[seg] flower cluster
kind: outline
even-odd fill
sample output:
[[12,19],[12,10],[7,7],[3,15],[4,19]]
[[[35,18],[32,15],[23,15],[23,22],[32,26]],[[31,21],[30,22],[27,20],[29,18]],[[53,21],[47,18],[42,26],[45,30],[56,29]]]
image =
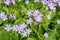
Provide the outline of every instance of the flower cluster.
[[[58,27],[60,26],[60,20],[59,17],[60,17],[60,11],[58,6],[60,6],[60,0],[34,0],[32,1],[32,0],[3,0],[3,2],[2,3],[4,3],[5,5],[2,4],[0,5],[1,6],[0,8],[1,8],[1,12],[0,12],[0,18],[1,19],[0,22],[1,22],[0,24],[2,27],[4,26],[4,29],[2,28],[2,30],[5,30],[5,31],[10,32],[11,31],[13,32],[13,31],[19,34],[20,34],[20,35],[18,35],[20,37],[20,35],[22,35],[22,37],[25,37],[28,36],[29,38],[26,39],[29,40],[31,37],[34,37],[34,38],[32,38],[34,40],[35,37],[34,36],[37,36],[37,38],[36,39],[40,40],[40,36],[41,36],[41,39],[44,39],[43,36],[45,37],[45,40],[48,40],[47,38],[49,38],[51,34],[49,34],[49,32],[52,32],[52,34],[55,34],[53,33],[55,31],[56,34],[56,30],[57,30],[58,34],[60,33],[58,31],[60,31],[58,30],[59,29]],[[8,13],[2,12],[2,11],[4,11],[4,10]],[[53,37],[55,35],[51,36],[51,38],[55,38]],[[5,10],[5,7],[6,7],[6,10]],[[37,26],[36,28],[35,26]],[[29,35],[31,35],[30,37]],[[40,35],[41,32],[41,35]],[[21,39],[24,40],[24,39]],[[53,39],[50,39],[53,40]],[[10,4],[12,4],[10,5]],[[40,4],[42,4],[40,5]],[[5,6],[3,7],[3,6]],[[45,7],[47,7],[45,8]],[[35,9],[35,8],[37,8]],[[48,9],[46,10],[46,9]],[[10,13],[10,12],[12,12]],[[56,13],[58,13],[56,14]],[[54,14],[52,15],[52,14]],[[19,24],[19,23],[21,23]],[[34,33],[36,33],[34,34]],[[31,3],[30,2],[31,2]],[[42,12],[42,13],[41,13]],[[32,32],[32,33],[31,32]],[[30,33],[31,33],[31,34]],[[1,35],[0,35],[1,36]],[[12,37],[11,37],[12,38]],[[20,39],[20,38],[19,38]],[[60,38],[59,39],[60,39]]]
[[6,24],[6,27],[3,28],[8,32],[12,30],[17,32],[21,34],[22,36],[23,37],[24,37],[30,34],[31,32],[32,31],[25,26],[27,26],[25,23],[18,25],[13,25],[13,26],[10,24]]
[[56,7],[57,5],[54,1],[50,0],[41,0],[41,1],[45,6],[46,4],[48,8],[53,11],[56,11]]
[[3,1],[5,5],[9,5],[10,3],[15,4],[15,0],[3,0]]
[[[12,4],[10,3],[15,4],[16,3],[15,0],[3,0],[4,4],[7,5]],[[25,3],[28,4],[29,2],[29,0],[25,0]],[[39,0],[34,0],[34,2],[39,2]],[[23,0],[18,0],[20,2]]]
[[37,10],[29,10],[27,13],[27,14],[29,17],[29,22],[27,22],[31,24],[33,21],[40,22],[42,21],[42,16],[44,15]]
[[[28,4],[29,2],[29,0],[25,0],[25,3]],[[41,2],[38,0],[34,0],[34,2]],[[19,0],[19,1],[20,1],[21,0]]]
[[51,0],[55,3],[57,3],[60,7],[60,0]]
[[[8,23],[4,29],[8,31],[9,32],[11,30],[15,31],[21,34],[22,36],[23,37],[24,37],[30,34],[31,32],[32,31],[28,28],[26,26],[30,24],[30,26],[33,22],[35,26],[36,24],[37,26],[37,22],[41,22],[42,20],[42,16],[44,15],[37,10],[29,10],[27,13],[27,14],[29,17],[29,18],[26,23],[25,25],[25,23],[18,25],[13,25],[13,26],[9,24]],[[11,19],[15,18],[14,14],[10,14],[10,18],[13,18]]]
[[5,14],[4,12],[0,12],[0,17],[3,21],[7,20],[11,18],[12,20],[16,18],[14,14]]

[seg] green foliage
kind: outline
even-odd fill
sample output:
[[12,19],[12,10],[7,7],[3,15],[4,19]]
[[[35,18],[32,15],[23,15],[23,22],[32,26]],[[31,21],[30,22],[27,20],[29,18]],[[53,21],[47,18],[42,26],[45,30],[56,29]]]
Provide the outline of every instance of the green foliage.
[[[4,21],[3,22],[1,18],[0,21],[0,40],[60,40],[60,24],[57,24],[57,19],[60,19],[60,7],[58,6],[56,6],[56,11],[54,11],[54,12],[48,9],[47,11],[46,6],[47,5],[44,5],[40,2],[33,2],[33,0],[30,0],[30,3],[27,5],[25,2],[25,0],[23,0],[20,2],[17,1],[19,0],[16,0],[16,4],[14,5],[12,4],[8,5],[4,5],[3,1],[1,0],[0,1],[0,12],[3,11],[7,14],[9,14],[13,13],[16,17],[17,18],[12,21],[11,19]],[[25,20],[29,18],[28,17],[26,14],[28,10],[33,10],[31,9],[36,9],[40,11],[38,12],[42,12],[40,13],[44,14],[42,18],[42,22],[38,22],[38,23],[37,27],[36,24],[35,26],[33,22],[32,25],[30,25],[26,26],[32,30],[32,31],[30,35],[24,38],[23,39],[20,34],[19,36],[18,33],[12,30],[9,32],[8,32],[5,30],[4,29],[5,25],[10,23],[11,24],[12,22],[12,26],[14,23],[14,25],[19,24],[26,23],[27,20]],[[49,21],[46,16],[47,16],[48,13],[50,13],[51,18]],[[44,38],[44,33],[47,32],[48,34],[48,38]],[[20,11],[23,10],[23,12]],[[1,4],[1,2],[2,2],[2,3]],[[48,27],[48,28],[47,29],[47,27]]]
[[7,32],[0,27],[0,40],[18,40],[18,34],[15,32]]

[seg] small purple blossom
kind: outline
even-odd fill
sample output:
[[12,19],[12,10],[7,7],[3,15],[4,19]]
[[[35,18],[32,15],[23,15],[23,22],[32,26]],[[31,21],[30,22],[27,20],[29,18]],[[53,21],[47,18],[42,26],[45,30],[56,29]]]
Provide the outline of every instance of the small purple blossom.
[[33,21],[32,18],[30,18],[27,20],[27,24],[30,24],[31,25]]
[[4,12],[0,12],[0,17],[3,21],[7,20],[7,14],[6,16]]
[[10,1],[11,0],[3,0],[5,5],[9,5]]
[[20,34],[22,34],[22,37],[26,37],[27,36],[27,32],[25,31],[24,31]]
[[29,35],[32,31],[30,29],[26,29],[27,34]]
[[19,25],[15,25],[13,26],[13,30],[14,30],[18,32],[25,30],[23,29],[26,28],[26,24],[24,23]]
[[15,25],[13,26],[13,30],[15,30],[17,32],[23,36],[21,37],[24,37],[30,34],[31,32],[31,30],[26,28],[27,25],[24,23],[19,25]]
[[41,13],[37,10],[34,10],[34,14],[33,15],[34,17],[40,14]]
[[5,5],[9,5],[10,3],[15,4],[15,0],[3,0],[3,1]]
[[29,2],[29,0],[26,0],[25,3],[28,4]]
[[12,4],[15,4],[15,0],[11,0]]
[[20,31],[24,29],[24,27],[25,29],[27,25],[24,23],[19,25],[20,29]]
[[30,18],[33,14],[34,12],[34,10],[29,10],[28,12],[27,10],[27,14]]
[[47,38],[48,38],[48,33],[44,33],[44,37]]
[[48,4],[48,1],[46,0],[41,0],[42,3],[46,5]]
[[34,0],[34,2],[39,2],[39,0]]
[[33,17],[34,17],[35,20],[39,22],[43,21],[42,20],[42,16],[44,15],[37,10],[29,10],[27,13],[27,14],[30,18]]
[[47,5],[50,10],[55,11],[56,11],[56,7],[54,7],[58,5],[55,3],[55,0],[41,0],[41,2],[45,5]]
[[18,31],[20,30],[18,29],[20,29],[18,25],[14,25],[13,28],[13,30]]
[[60,6],[60,0],[57,0],[58,5]]
[[51,0],[55,3],[59,1],[57,0]]
[[14,19],[16,18],[14,14],[10,14],[10,16],[13,20]]
[[30,35],[30,34],[32,31],[31,30],[26,28],[22,33],[22,37],[24,37],[28,35]]
[[37,22],[41,22],[42,20],[42,16],[41,15],[37,15],[35,18],[35,19]]
[[60,19],[58,19],[57,22],[57,24],[60,24]]
[[12,28],[10,24],[6,24],[6,27],[4,28],[8,33],[11,29],[12,31]]
[[38,23],[36,22],[34,22],[34,25],[38,25]]
[[56,9],[55,5],[56,7],[56,4],[54,3],[49,1],[47,6],[52,10],[55,11]]

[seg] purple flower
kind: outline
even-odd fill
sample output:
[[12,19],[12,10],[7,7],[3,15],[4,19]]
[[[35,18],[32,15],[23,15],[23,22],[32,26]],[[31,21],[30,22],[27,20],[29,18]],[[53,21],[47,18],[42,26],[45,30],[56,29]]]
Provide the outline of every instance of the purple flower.
[[34,17],[40,14],[41,13],[37,10],[34,10],[34,14],[33,15]]
[[34,10],[29,10],[28,12],[27,10],[27,14],[30,18],[33,14],[34,12]]
[[56,4],[54,3],[49,1],[47,6],[52,10],[55,11],[56,9],[55,5],[56,7]]
[[9,5],[10,3],[15,4],[15,0],[3,0],[5,5]]
[[36,15],[35,18],[35,19],[37,22],[41,22],[42,20],[42,15],[38,14],[40,15]]
[[57,0],[58,5],[60,6],[60,0]]
[[13,20],[14,19],[16,18],[14,14],[10,14],[10,16]]
[[39,0],[34,0],[34,2],[39,2]]
[[31,30],[26,28],[22,33],[22,37],[26,37],[28,34],[29,36],[32,31]]
[[31,30],[30,29],[26,29],[26,33],[29,35],[31,32]]
[[17,31],[19,34],[22,30],[23,32],[25,27],[26,29],[26,24],[24,23],[19,25],[14,25],[13,28],[13,30]]
[[34,17],[32,18],[39,22],[43,21],[42,20],[42,16],[44,16],[37,10],[29,10],[27,13],[27,14],[30,18]]
[[24,23],[19,25],[20,31],[23,31],[24,29],[24,27],[25,29],[27,25]]
[[44,37],[47,38],[48,38],[48,33],[44,33]]
[[60,2],[60,0],[57,0],[57,2]]
[[26,37],[27,36],[27,32],[25,31],[24,31],[20,34],[22,34],[22,37]]
[[27,13],[28,16],[31,17],[36,15],[40,13],[38,10],[29,10]]
[[5,5],[9,5],[10,1],[11,0],[3,0]]
[[38,25],[38,23],[36,22],[34,22],[34,25]]
[[12,31],[12,28],[10,24],[6,24],[6,27],[4,28],[8,33],[11,29]]
[[14,25],[13,28],[13,30],[18,31],[19,31],[19,26],[18,25]]
[[4,12],[0,12],[0,18],[3,18],[5,16]]
[[22,37],[24,37],[30,34],[31,32],[31,30],[26,28],[27,25],[24,23],[19,25],[15,25],[13,26],[13,30],[14,30],[19,33],[21,33]]
[[56,7],[54,7],[58,5],[55,3],[55,0],[41,0],[42,3],[48,6],[49,9],[53,11],[56,11]]
[[26,0],[25,3],[28,4],[29,2],[29,0]]
[[41,0],[41,2],[46,5],[47,5],[48,1],[46,0]]
[[11,0],[12,3],[15,4],[15,0]]
[[57,24],[60,24],[60,19],[58,19],[57,22]]
[[51,0],[55,3],[59,0]]
[[27,20],[27,24],[30,24],[31,25],[33,21],[32,18],[30,18]]
[[6,16],[4,12],[2,12],[0,13],[0,17],[3,21],[7,20],[7,14]]
[[18,33],[19,33],[23,32],[27,25],[24,23],[19,25],[19,29]]

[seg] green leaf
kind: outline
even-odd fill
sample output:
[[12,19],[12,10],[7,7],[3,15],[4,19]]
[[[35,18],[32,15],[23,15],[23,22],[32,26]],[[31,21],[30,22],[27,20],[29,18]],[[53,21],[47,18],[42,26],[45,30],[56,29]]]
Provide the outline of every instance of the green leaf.
[[6,6],[2,8],[8,13],[10,13],[9,7],[8,9]]
[[18,36],[16,32],[8,32],[2,29],[0,31],[0,40],[18,40]]
[[19,24],[23,22],[22,19],[23,18],[20,18],[16,20],[14,24]]
[[20,15],[18,10],[13,10],[14,14],[18,20],[19,17],[20,19]]
[[2,19],[0,19],[0,24],[2,24]]
[[29,38],[26,40],[36,40],[36,38]]
[[49,37],[44,40],[56,40],[55,36],[55,32],[53,31],[48,32],[49,35],[47,36]]

